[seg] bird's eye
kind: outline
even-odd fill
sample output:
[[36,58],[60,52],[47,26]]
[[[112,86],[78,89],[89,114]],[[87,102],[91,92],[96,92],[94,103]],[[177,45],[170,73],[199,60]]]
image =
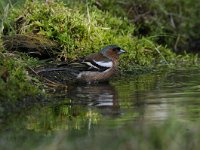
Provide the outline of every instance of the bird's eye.
[[120,51],[120,48],[118,46],[117,48],[113,48],[113,51],[116,52]]

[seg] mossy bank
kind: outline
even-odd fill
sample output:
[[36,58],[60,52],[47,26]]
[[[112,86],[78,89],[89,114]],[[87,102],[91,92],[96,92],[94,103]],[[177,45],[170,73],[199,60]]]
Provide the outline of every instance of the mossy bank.
[[[178,64],[192,65],[197,63],[197,55],[190,55],[186,54],[182,55],[178,55],[174,53],[165,45],[159,44],[147,36],[143,37],[135,36],[134,34],[138,29],[138,24],[137,26],[128,19],[124,14],[122,9],[120,9],[123,15],[118,15],[114,10],[102,9],[98,6],[96,2],[87,0],[87,2],[82,1],[76,2],[71,2],[67,1],[66,3],[58,1],[47,3],[43,1],[26,1],[21,7],[15,7],[5,3],[0,3],[5,6],[1,12],[1,34],[10,36],[19,35],[27,35],[42,36],[58,44],[58,47],[51,52],[55,61],[72,61],[78,58],[99,50],[106,45],[113,44],[117,44],[128,52],[120,61],[120,70],[125,73],[135,74],[137,68],[150,68],[160,66],[168,66],[172,67]],[[0,90],[1,96],[6,99],[19,99],[28,95],[34,95],[39,92],[38,85],[30,84],[38,79],[32,77],[28,71],[28,68],[34,68],[42,64],[44,61],[28,56],[24,56],[27,54],[15,53],[11,52],[2,47],[0,51],[1,60],[0,61],[0,82],[1,86]],[[6,88],[8,92],[4,92]]]

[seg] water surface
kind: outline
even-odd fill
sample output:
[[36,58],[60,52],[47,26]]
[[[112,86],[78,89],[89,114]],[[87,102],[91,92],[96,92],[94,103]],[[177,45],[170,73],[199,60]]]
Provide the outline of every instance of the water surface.
[[[163,123],[170,118],[174,118],[183,122],[191,122],[197,124],[200,118],[200,71],[196,69],[181,70],[157,72],[143,75],[118,78],[115,79],[108,84],[86,85],[69,86],[67,90],[59,90],[55,93],[51,93],[48,102],[39,102],[32,104],[26,105],[7,114],[0,119],[0,144],[3,149],[84,149],[81,145],[85,145],[85,149],[121,149],[120,146],[126,149],[126,139],[140,136],[136,134],[130,134],[129,130],[137,131],[138,125],[147,128],[151,125],[153,127]],[[112,142],[117,136],[118,142]],[[105,143],[105,146],[100,144]],[[93,140],[96,141],[94,145]]]

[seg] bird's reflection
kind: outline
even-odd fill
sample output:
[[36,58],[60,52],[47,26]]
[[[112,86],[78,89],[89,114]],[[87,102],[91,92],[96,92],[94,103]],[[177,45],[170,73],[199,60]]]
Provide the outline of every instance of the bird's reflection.
[[113,86],[109,84],[100,84],[96,85],[82,85],[76,86],[72,88],[68,91],[68,97],[77,102],[80,104],[85,105],[92,107],[98,108],[103,115],[119,115],[120,113],[120,109],[117,96],[118,95],[117,92]]

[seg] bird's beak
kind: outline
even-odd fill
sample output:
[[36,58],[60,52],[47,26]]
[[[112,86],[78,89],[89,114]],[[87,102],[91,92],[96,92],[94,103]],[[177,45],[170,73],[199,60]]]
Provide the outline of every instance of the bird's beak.
[[120,54],[126,53],[126,51],[122,49],[119,49],[121,50],[117,53]]

